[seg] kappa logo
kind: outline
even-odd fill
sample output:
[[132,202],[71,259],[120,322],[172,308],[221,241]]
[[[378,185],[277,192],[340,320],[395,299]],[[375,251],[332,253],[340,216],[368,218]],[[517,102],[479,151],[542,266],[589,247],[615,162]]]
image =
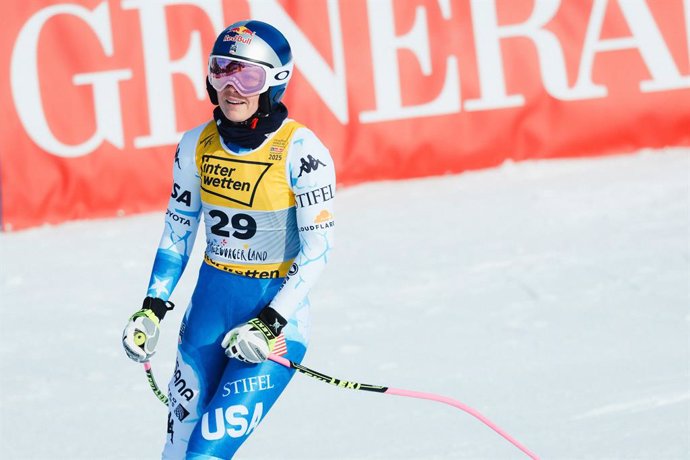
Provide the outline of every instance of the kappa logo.
[[259,162],[240,160],[209,155],[203,155],[201,169],[201,190],[208,193],[229,201],[252,207],[257,189],[259,184],[272,164]]
[[297,177],[302,177],[303,174],[308,174],[315,170],[317,170],[319,166],[326,166],[326,164],[319,160],[314,158],[312,155],[308,155],[306,159],[301,157],[300,162],[301,164],[300,169],[300,173]]
[[178,169],[182,169],[180,164],[179,157],[180,150],[180,146],[178,143],[176,150],[174,158],[174,161]]

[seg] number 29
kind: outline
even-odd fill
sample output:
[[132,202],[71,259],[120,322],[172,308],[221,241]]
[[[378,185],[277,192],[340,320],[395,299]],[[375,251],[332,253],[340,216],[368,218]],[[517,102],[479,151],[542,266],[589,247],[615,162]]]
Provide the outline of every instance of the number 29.
[[[211,227],[211,232],[215,235],[226,237],[232,236],[238,239],[245,240],[251,239],[255,235],[257,230],[256,226],[256,222],[254,218],[247,214],[239,213],[235,214],[230,218],[225,212],[215,209],[210,211],[208,215],[215,220],[218,219]],[[228,225],[234,230],[232,233],[227,229]]]

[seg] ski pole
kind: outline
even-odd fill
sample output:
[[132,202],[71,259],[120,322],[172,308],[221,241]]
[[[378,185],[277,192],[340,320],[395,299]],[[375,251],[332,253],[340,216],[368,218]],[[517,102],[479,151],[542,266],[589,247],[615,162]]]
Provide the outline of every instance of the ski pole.
[[152,390],[155,395],[161,402],[167,406],[168,402],[168,398],[164,393],[158,386],[156,382],[151,369],[151,365],[149,361],[143,362],[143,364],[147,377],[147,379]]
[[496,425],[476,410],[454,399],[447,397],[430,393],[425,393],[354,382],[337,379],[313,370],[277,355],[272,354],[267,358],[287,368],[291,368],[301,373],[329,384],[343,388],[381,393],[392,395],[423,399],[444,403],[462,410],[478,419],[527,455],[534,460],[538,460],[540,458],[528,449],[518,441]]

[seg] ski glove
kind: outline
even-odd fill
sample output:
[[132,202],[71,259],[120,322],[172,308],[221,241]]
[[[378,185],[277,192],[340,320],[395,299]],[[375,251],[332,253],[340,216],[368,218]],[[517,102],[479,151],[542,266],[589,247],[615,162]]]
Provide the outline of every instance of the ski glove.
[[122,341],[125,351],[129,358],[137,362],[143,363],[147,361],[154,355],[159,336],[159,323],[164,317],[168,310],[172,310],[175,305],[171,302],[152,297],[145,297],[142,308],[131,316],[123,332]]
[[273,350],[275,346],[276,339],[279,335],[287,322],[279,313],[272,308],[267,306],[259,313],[258,317],[250,320],[246,323],[231,329],[224,337],[221,344],[225,350],[225,354],[230,358],[234,358],[247,363],[259,363],[265,361]]

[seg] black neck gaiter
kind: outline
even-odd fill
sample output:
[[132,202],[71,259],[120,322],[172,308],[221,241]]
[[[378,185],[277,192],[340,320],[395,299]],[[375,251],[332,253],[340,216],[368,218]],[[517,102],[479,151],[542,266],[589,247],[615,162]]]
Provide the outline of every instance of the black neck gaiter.
[[266,116],[260,116],[255,114],[246,121],[237,123],[227,119],[219,107],[215,108],[213,114],[219,134],[227,146],[238,145],[243,148],[254,149],[258,147],[266,138],[271,133],[277,130],[287,117],[288,113],[286,106],[281,103]]

